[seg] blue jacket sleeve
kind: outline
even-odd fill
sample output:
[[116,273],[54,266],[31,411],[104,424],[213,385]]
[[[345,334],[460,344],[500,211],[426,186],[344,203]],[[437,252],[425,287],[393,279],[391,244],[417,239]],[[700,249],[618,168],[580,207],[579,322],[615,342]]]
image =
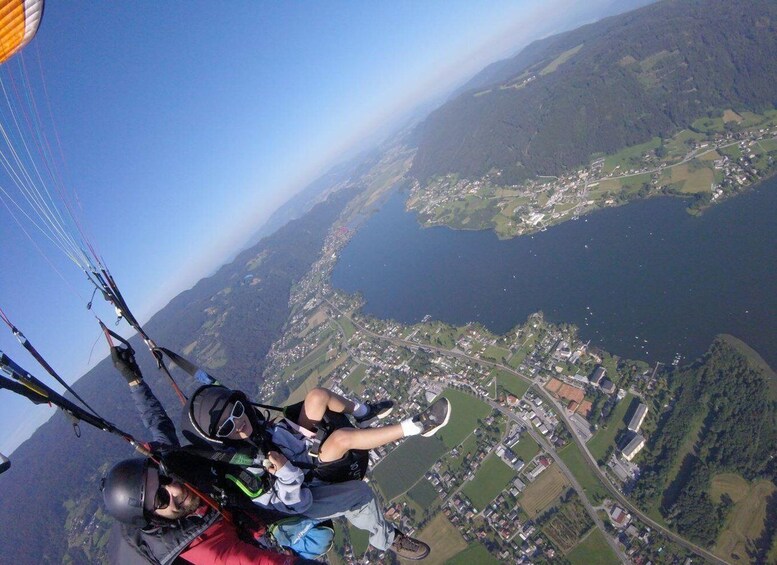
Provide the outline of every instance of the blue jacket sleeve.
[[172,421],[168,416],[160,403],[143,379],[136,385],[130,387],[133,400],[144,425],[152,434],[153,442],[167,446],[176,447],[180,446],[176,433],[175,427]]

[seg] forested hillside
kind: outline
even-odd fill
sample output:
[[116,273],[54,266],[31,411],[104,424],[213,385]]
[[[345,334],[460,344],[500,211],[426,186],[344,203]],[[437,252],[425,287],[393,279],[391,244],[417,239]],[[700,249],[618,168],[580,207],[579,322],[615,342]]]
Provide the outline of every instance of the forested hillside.
[[[752,482],[759,479],[774,482],[777,477],[777,397],[777,382],[769,369],[749,358],[752,353],[739,342],[730,338],[718,338],[704,357],[696,364],[674,372],[671,377],[667,408],[661,418],[657,432],[650,438],[641,467],[643,471],[634,491],[635,497],[646,507],[657,506],[662,514],[683,535],[705,546],[713,546],[733,506],[732,498],[725,494],[715,499],[712,487],[714,477],[728,474]],[[761,547],[752,547],[750,558],[756,560],[770,547],[776,529],[767,521]],[[773,512],[777,509],[777,500],[767,501]]]
[[587,163],[593,155],[613,152],[689,126],[696,118],[718,113],[728,107],[760,111],[777,104],[777,3],[769,0],[730,2],[723,0],[680,0],[661,2],[534,43],[512,59],[492,66],[469,82],[473,88],[441,107],[420,125],[418,152],[411,173],[423,182],[436,175],[455,173],[474,180],[495,169],[502,170],[501,182],[515,183],[533,175],[553,175]]
[[[234,261],[174,299],[146,324],[146,329],[159,344],[182,352],[204,364],[226,384],[254,392],[261,374],[263,358],[274,340],[278,338],[288,315],[288,300],[292,284],[307,272],[319,254],[327,232],[348,201],[361,189],[357,187],[339,191],[304,215],[237,257]],[[0,477],[3,493],[0,499],[0,523],[4,524],[0,542],[0,563],[100,563],[107,540],[106,522],[102,521],[98,483],[108,464],[132,455],[132,449],[121,439],[81,425],[82,438],[75,437],[70,421],[58,413],[12,454],[12,468]],[[79,380],[73,388],[106,418],[143,440],[148,438],[139,422],[125,382],[106,359]],[[174,420],[178,419],[180,404],[166,381],[156,369],[143,343],[132,339],[142,370]],[[193,380],[177,372],[180,385],[189,392],[197,386]],[[42,372],[31,366],[25,368],[42,377]]]

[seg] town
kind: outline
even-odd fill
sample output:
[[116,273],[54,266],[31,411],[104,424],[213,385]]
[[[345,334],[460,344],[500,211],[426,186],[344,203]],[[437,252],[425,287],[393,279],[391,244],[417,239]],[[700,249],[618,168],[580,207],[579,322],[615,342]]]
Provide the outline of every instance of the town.
[[[575,327],[549,324],[539,312],[505,335],[495,335],[475,323],[456,328],[428,319],[411,326],[362,316],[360,298],[334,290],[327,281],[341,249],[354,232],[336,224],[329,235],[321,257],[290,297],[293,313],[283,338],[273,345],[260,396],[280,403],[300,401],[313,386],[327,386],[340,393],[366,399],[390,398],[397,403],[392,422],[413,414],[442,393],[451,400],[455,417],[434,439],[413,438],[372,451],[370,481],[377,487],[389,518],[424,539],[434,540],[435,562],[454,561],[537,563],[551,562],[563,555],[569,562],[683,563],[703,551],[641,513],[627,497],[639,473],[639,455],[656,424],[656,415],[665,399],[662,366],[616,358],[578,339]],[[367,547],[366,535],[343,524],[333,562],[354,563],[381,562],[387,557]]]
[[740,193],[754,183],[773,174],[777,168],[777,111],[771,110],[762,115],[726,110],[720,118],[703,118],[694,122],[692,129],[684,130],[667,140],[655,138],[646,143],[625,149],[613,155],[597,157],[587,166],[563,175],[531,178],[519,185],[502,186],[498,169],[479,179],[464,179],[454,175],[439,177],[423,185],[415,181],[406,207],[418,213],[420,221],[426,225],[443,225],[463,229],[494,229],[500,237],[506,238],[533,233],[604,207],[616,206],[634,199],[663,194],[692,198],[688,211],[694,214],[713,204]]

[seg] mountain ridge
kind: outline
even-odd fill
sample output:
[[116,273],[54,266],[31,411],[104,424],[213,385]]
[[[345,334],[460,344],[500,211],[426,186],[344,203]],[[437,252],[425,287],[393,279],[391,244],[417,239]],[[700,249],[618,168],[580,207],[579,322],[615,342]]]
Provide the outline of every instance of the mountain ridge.
[[732,6],[720,0],[693,0],[682,2],[668,0],[535,42],[507,62],[470,82],[484,90],[466,92],[437,109],[420,125],[419,146],[411,173],[423,183],[434,177],[451,173],[474,180],[498,168],[503,184],[517,183],[536,175],[554,175],[587,163],[593,155],[611,153],[688,126],[692,121],[724,107],[762,109],[777,104],[777,85],[768,78],[777,74],[777,4],[763,0],[749,0]]

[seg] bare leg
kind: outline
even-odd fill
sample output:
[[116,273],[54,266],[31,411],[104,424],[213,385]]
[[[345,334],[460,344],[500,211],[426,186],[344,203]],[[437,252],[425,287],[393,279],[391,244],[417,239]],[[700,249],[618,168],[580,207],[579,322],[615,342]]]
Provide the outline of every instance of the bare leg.
[[319,460],[323,462],[334,461],[341,458],[351,449],[367,450],[381,446],[403,438],[404,433],[400,424],[376,428],[360,429],[350,428],[340,428],[328,436],[321,446],[319,453]]
[[349,414],[353,413],[354,407],[354,403],[339,395],[325,388],[317,387],[307,393],[299,418],[298,424],[303,427],[309,429],[315,428],[322,419],[327,409],[332,412]]

